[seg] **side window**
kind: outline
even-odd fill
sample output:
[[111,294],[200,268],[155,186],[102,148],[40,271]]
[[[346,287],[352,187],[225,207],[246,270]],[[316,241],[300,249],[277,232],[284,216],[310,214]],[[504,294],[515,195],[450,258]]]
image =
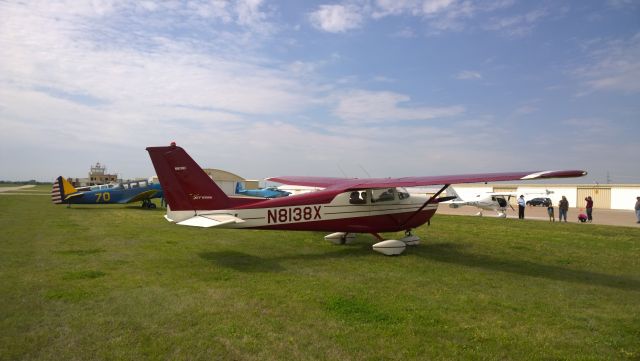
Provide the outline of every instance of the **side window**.
[[365,191],[352,191],[350,194],[349,199],[349,203],[352,204],[358,205],[359,204],[367,204],[367,192]]
[[147,182],[145,181],[141,181],[140,183],[139,181],[139,186],[141,187],[145,187],[147,186]]
[[125,189],[129,189],[129,184],[123,184],[123,188]]
[[387,189],[376,189],[372,190],[372,202],[378,202],[393,201],[395,198],[395,189],[391,188]]

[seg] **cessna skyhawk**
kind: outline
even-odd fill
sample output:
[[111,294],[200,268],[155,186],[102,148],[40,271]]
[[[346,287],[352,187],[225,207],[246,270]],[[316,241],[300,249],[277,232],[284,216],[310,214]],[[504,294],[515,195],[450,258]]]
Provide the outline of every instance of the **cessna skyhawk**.
[[[322,177],[292,176],[273,177],[267,180],[279,183],[324,188],[318,191],[285,197],[269,199],[227,196],[184,150],[173,143],[169,146],[147,148],[164,192],[164,196],[168,204],[166,217],[169,221],[186,226],[286,230],[322,231],[335,232],[324,238],[344,243],[354,238],[356,233],[370,233],[380,241],[373,245],[373,249],[386,255],[396,255],[402,253],[408,245],[417,245],[420,239],[410,231],[428,222],[435,213],[439,202],[453,199],[449,197],[437,198],[450,184],[556,178],[583,177],[587,172],[579,170],[518,172],[391,178],[373,178],[361,179]],[[442,185],[439,191],[432,196],[409,194],[403,187]],[[405,231],[405,237],[398,240],[385,240],[378,233]]]

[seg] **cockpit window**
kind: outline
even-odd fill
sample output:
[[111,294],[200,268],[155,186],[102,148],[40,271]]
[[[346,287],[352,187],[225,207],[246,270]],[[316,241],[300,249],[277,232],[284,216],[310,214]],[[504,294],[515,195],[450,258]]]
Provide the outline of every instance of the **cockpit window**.
[[364,191],[352,191],[350,194],[349,199],[349,203],[352,204],[367,204],[367,194],[366,190],[362,190]]
[[396,191],[393,187],[388,189],[373,189],[372,192],[372,202],[377,202],[392,201],[395,199],[395,195]]

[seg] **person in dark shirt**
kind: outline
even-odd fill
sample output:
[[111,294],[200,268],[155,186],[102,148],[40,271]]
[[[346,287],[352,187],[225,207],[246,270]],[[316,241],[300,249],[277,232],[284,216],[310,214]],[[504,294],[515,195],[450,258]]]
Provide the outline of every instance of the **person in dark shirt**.
[[587,218],[588,222],[592,222],[593,218],[592,220],[593,201],[590,195],[585,198],[586,204],[586,210]]
[[565,224],[567,221],[567,214],[569,206],[568,199],[564,196],[562,196],[562,198],[559,202],[559,221],[560,223],[564,217]]

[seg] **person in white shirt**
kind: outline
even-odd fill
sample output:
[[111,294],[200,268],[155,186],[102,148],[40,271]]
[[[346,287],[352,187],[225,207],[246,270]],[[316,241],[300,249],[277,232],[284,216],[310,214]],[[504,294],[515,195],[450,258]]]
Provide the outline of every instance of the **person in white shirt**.
[[523,194],[517,199],[519,210],[519,219],[523,219],[525,218],[524,216],[526,204]]

